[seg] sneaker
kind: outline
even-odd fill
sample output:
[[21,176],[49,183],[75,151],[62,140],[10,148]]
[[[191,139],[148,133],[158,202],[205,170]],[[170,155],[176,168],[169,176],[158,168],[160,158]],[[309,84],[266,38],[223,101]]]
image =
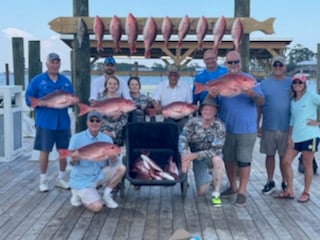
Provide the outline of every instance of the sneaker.
[[69,190],[70,188],[69,184],[64,180],[62,179],[57,179],[56,185],[55,186],[59,188],[66,189],[64,190]]
[[229,188],[222,192],[220,195],[221,198],[227,198],[231,197],[237,193],[237,191],[232,190],[232,189],[230,186]]
[[214,196],[213,194],[211,201],[214,207],[221,207],[222,205],[222,201],[219,194],[215,194]]
[[112,198],[110,193],[109,195],[105,195],[104,194],[103,199],[105,203],[108,208],[117,208],[118,206],[118,205]]
[[46,180],[41,182],[40,181],[39,187],[39,191],[42,192],[48,192],[49,190],[48,182]]
[[274,181],[269,181],[271,182],[268,182],[265,184],[263,190],[262,188],[262,193],[266,195],[268,195],[272,193],[275,189],[275,185]]
[[71,190],[72,195],[70,201],[71,205],[75,207],[78,207],[82,205],[81,198],[77,195],[78,194],[74,192],[76,191]]
[[237,196],[237,198],[235,204],[235,205],[239,207],[242,207],[246,206],[246,196],[244,194],[240,194],[240,192]]
[[281,187],[284,192],[287,188],[287,183],[283,182],[282,181]]

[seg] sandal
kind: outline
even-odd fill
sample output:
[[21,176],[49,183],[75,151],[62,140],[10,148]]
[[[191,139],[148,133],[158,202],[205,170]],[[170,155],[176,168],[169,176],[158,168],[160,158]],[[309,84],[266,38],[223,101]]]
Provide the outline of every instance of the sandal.
[[298,202],[303,203],[304,203],[310,200],[310,196],[309,193],[305,192],[303,192],[300,197],[299,196]]
[[292,193],[290,193],[286,191],[283,191],[274,196],[274,198],[283,199],[294,199],[294,194]]

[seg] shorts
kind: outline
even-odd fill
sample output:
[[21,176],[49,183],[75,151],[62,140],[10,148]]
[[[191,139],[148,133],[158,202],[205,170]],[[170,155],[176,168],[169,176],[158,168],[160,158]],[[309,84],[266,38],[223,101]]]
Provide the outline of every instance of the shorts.
[[212,159],[203,159],[201,160],[196,160],[192,161],[194,175],[195,183],[197,188],[202,185],[206,184],[212,181],[212,177],[209,173],[209,169],[213,168]]
[[223,149],[223,158],[224,162],[232,162],[251,163],[252,161],[252,154],[257,135],[256,133],[244,134],[235,134],[227,133]]
[[288,132],[286,131],[282,131],[276,130],[278,131],[263,131],[262,134],[260,146],[260,153],[264,153],[268,156],[274,156],[276,153],[277,150],[280,156],[284,156],[287,148],[288,138]]
[[318,146],[320,138],[314,138],[306,141],[295,143],[294,144],[294,149],[299,152],[305,151],[309,151],[316,152],[318,151]]
[[103,185],[111,179],[114,175],[117,169],[117,167],[105,167],[102,169],[103,173],[103,179],[101,179],[94,183],[95,184],[91,187],[86,188],[77,190],[73,189],[71,190],[75,193],[80,197],[82,203],[87,206],[97,201],[101,200],[101,197],[97,189],[98,187]]
[[38,127],[36,129],[36,133],[34,145],[34,150],[44,151],[47,152],[51,152],[53,148],[54,144],[56,144],[56,148],[59,149],[68,149],[70,137],[71,137],[71,131],[70,129],[66,130],[51,130]]

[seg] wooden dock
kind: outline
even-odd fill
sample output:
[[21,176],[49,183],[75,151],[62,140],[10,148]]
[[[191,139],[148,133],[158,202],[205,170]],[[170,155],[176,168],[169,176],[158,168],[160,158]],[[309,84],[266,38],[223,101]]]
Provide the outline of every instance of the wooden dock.
[[[266,179],[264,164],[264,156],[258,152],[259,139],[256,144],[251,174],[248,186],[248,198],[246,207],[240,208],[233,205],[233,201],[225,200],[221,208],[212,207],[209,195],[202,198],[196,198],[193,175],[189,174],[190,186],[185,199],[181,198],[180,183],[173,186],[144,186],[137,190],[126,180],[125,196],[122,200],[118,193],[116,200],[120,206],[116,209],[105,209],[100,213],[94,214],[81,207],[75,208],[70,205],[70,191],[61,190],[53,187],[57,172],[58,161],[50,161],[48,174],[51,185],[49,193],[41,193],[38,190],[39,172],[38,161],[30,161],[33,138],[25,138],[24,143],[25,153],[23,157],[6,163],[0,163],[0,239],[27,239],[56,239],[104,239],[160,240],[167,239],[177,229],[182,228],[206,240],[213,239],[242,239],[278,239],[285,240],[319,239],[320,233],[320,193],[319,174],[315,175],[313,181],[311,189],[311,201],[301,204],[296,201],[303,188],[303,175],[297,171],[297,159],[294,164],[294,181],[296,198],[292,200],[281,200],[260,194]],[[278,165],[275,175],[277,187],[280,188],[280,178]],[[224,175],[223,190],[228,186]]]

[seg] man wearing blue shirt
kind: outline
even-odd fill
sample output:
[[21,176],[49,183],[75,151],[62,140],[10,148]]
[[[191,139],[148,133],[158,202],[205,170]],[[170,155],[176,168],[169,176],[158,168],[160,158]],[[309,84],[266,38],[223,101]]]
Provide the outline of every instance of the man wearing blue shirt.
[[[59,109],[42,106],[38,106],[34,108],[35,116],[36,135],[34,145],[34,149],[40,151],[39,157],[40,169],[40,181],[39,188],[40,192],[47,192],[49,189],[47,177],[47,173],[49,154],[52,150],[55,143],[57,149],[64,149],[68,147],[71,131],[70,119],[68,113],[68,108]],[[47,58],[46,67],[47,65],[47,71],[38,75],[33,78],[27,88],[25,96],[27,105],[30,106],[31,104],[29,97],[40,99],[49,94],[57,90],[62,90],[70,93],[74,93],[74,91],[70,80],[63,75],[59,73],[59,71],[61,64],[61,60],[58,54],[54,53],[50,53]],[[55,186],[65,189],[69,189],[69,184],[63,180],[65,173],[66,163],[66,159],[60,159],[59,162],[60,166],[58,178]]]

